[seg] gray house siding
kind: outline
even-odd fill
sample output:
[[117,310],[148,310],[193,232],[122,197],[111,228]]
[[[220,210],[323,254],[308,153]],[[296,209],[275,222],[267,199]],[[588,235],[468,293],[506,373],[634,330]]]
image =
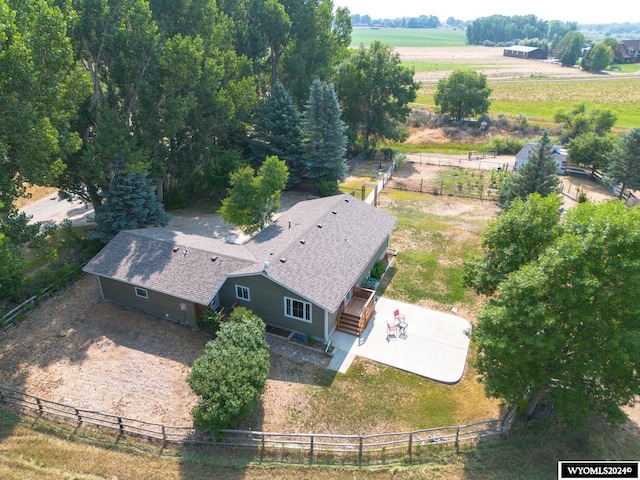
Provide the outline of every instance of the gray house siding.
[[[194,303],[176,298],[162,293],[147,289],[143,289],[148,294],[146,299],[136,295],[136,289],[133,285],[110,279],[103,277],[98,277],[102,294],[104,299],[118,304],[137,309],[150,314],[176,322],[182,325],[196,327],[195,316],[195,307]],[[180,306],[184,305],[184,310]]]
[[360,276],[355,286],[361,285],[364,280],[368,277],[370,272],[377,260],[382,259],[389,245],[389,237],[383,243],[365,269]]
[[[221,306],[230,306],[237,302],[240,306],[251,310],[263,319],[265,323],[308,335],[324,341],[324,309],[311,303],[311,323],[284,316],[284,298],[287,297],[309,303],[303,298],[265,277],[261,275],[254,276],[246,276],[232,277],[227,280],[219,292]],[[236,284],[249,289],[249,301],[237,298],[236,293]]]

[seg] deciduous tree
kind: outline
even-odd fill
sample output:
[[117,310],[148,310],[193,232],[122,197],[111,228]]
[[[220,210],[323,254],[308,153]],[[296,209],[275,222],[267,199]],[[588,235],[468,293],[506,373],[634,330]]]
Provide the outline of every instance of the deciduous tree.
[[402,140],[405,134],[402,124],[410,112],[409,103],[415,100],[419,85],[413,79],[414,71],[403,66],[399,56],[391,47],[376,41],[368,48],[360,47],[339,67],[336,78],[336,85],[343,111],[343,119],[349,127],[350,140],[353,144],[358,136],[361,140],[364,150],[368,150],[379,142],[386,139],[395,141]]
[[601,42],[591,48],[583,58],[581,64],[582,69],[592,72],[599,72],[608,67],[612,59],[612,49],[603,42]]
[[563,66],[573,67],[577,61],[581,56],[582,52],[582,48],[585,42],[585,38],[584,35],[575,31],[568,31],[559,42],[554,54],[556,58],[558,58]]
[[508,406],[517,406],[528,416],[532,414],[538,402],[544,398],[554,405],[554,413],[572,425],[580,424],[592,414],[611,422],[623,421],[625,417],[619,407],[630,404],[640,392],[640,378],[637,373],[640,366],[640,291],[637,287],[640,282],[640,210],[625,207],[623,202],[614,201],[600,204],[584,203],[567,213],[562,233],[534,259],[506,277],[498,286],[500,294],[481,309],[472,336],[479,352],[475,364],[490,396],[502,399]]
[[597,170],[603,171],[607,167],[609,158],[616,142],[610,135],[602,136],[598,135],[593,132],[588,132],[572,139],[568,145],[569,159],[572,163],[590,168],[592,177]]
[[482,233],[482,255],[478,258],[465,263],[465,284],[472,287],[478,294],[493,295],[501,282],[505,280],[508,275],[534,260],[562,233],[559,226],[561,200],[558,194],[543,197],[536,192],[523,199],[517,198],[512,201],[508,209],[502,212]]
[[222,201],[222,205],[219,211],[226,221],[241,228],[244,232],[249,234],[254,233],[267,225],[278,208],[280,195],[286,185],[288,177],[288,172],[285,162],[273,156],[267,158],[256,173],[252,167],[248,166],[239,169],[231,174],[227,197]]
[[454,120],[458,121],[470,116],[482,115],[488,111],[490,104],[489,98],[491,91],[487,84],[486,76],[473,71],[456,70],[446,78],[439,81],[434,96],[434,101],[442,113],[450,115]]

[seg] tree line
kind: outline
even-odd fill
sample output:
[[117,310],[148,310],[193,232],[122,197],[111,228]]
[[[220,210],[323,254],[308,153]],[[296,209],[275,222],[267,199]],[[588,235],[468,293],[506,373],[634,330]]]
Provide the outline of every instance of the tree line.
[[[195,194],[224,197],[233,172],[249,166],[257,170],[268,156],[276,155],[285,162],[290,173],[287,188],[307,178],[311,188],[327,191],[344,175],[344,154],[374,148],[381,139],[401,139],[406,134],[400,126],[417,91],[412,71],[404,68],[391,48],[379,43],[351,51],[351,16],[346,8],[335,9],[331,0],[249,0],[241,3],[222,0],[68,0],[0,0],[0,172],[0,242],[13,252],[39,235],[14,206],[29,183],[58,187],[61,197],[79,199],[94,207],[97,219],[108,227],[98,236],[104,241],[119,228],[133,228],[138,224],[121,221],[141,216],[162,225],[161,206],[181,205]],[[312,117],[308,103],[316,98],[315,81],[324,93],[319,101],[334,115]],[[328,158],[320,149],[331,134],[338,143],[329,166],[315,164]],[[284,110],[270,118],[277,101],[284,101]],[[4,297],[6,282],[0,281]]]

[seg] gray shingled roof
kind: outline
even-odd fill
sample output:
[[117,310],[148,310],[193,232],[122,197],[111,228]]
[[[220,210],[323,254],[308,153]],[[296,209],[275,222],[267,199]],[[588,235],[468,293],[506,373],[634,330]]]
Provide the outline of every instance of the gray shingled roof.
[[[388,237],[397,222],[397,218],[348,195],[338,195],[298,203],[244,245],[228,244],[219,240],[177,232],[166,228],[154,228],[121,232],[83,268],[87,272],[165,293],[202,304],[208,304],[227,277],[263,273],[264,262],[270,263],[265,275],[273,280],[312,302],[332,312],[337,309],[347,293]],[[184,255],[185,245],[190,250]]]
[[[191,301],[203,305],[209,304],[230,273],[251,267],[260,272],[254,259],[250,259],[244,247],[237,245],[228,245],[223,242],[203,237],[188,236],[168,229],[154,228],[152,229],[122,231],[103,248],[84,268],[85,272],[124,282]],[[185,247],[189,248],[185,255]]]
[[332,312],[337,309],[349,290],[368,265],[396,225],[397,218],[351,196],[345,194],[299,203],[283,214],[274,223],[263,230],[245,245],[260,262],[268,261],[270,265],[266,272],[270,278]]

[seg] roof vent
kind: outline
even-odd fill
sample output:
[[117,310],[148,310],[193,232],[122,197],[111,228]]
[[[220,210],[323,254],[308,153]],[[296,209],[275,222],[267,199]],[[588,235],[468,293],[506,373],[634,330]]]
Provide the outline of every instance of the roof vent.
[[306,240],[305,239],[301,239],[300,242],[300,243],[304,245],[306,242]]
[[186,245],[184,251],[184,256],[186,257],[189,252],[189,249]]
[[212,258],[211,256],[211,261],[214,262],[216,262],[217,261],[219,257],[217,256],[213,256]]
[[285,258],[287,257],[281,257],[280,260],[281,263],[285,263],[287,259]]
[[345,198],[344,201],[347,203],[349,203],[350,199],[349,198]]
[[322,228],[322,224],[317,224],[317,226],[318,228]]
[[179,246],[176,246],[172,249],[174,253],[178,251],[179,251],[180,246],[179,248]]
[[334,210],[333,212],[332,210],[332,214],[336,215],[337,213],[338,212]]

